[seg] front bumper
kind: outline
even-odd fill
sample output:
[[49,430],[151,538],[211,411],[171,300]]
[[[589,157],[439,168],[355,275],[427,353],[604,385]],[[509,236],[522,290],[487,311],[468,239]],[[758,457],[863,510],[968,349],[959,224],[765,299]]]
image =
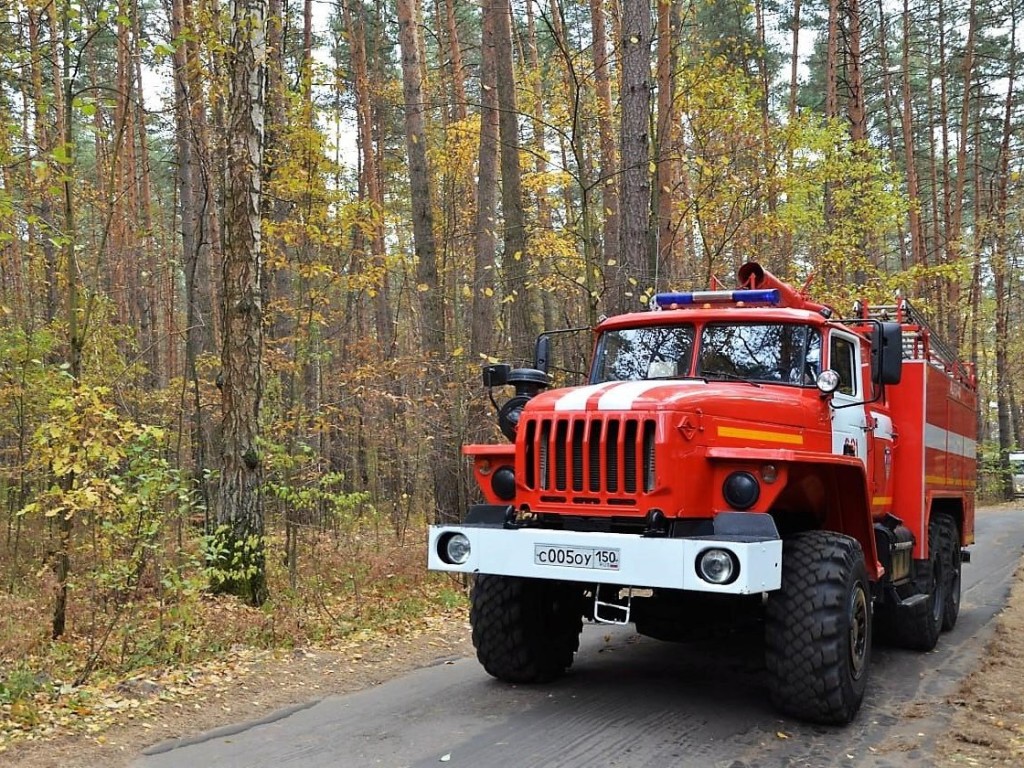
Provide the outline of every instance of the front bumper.
[[[779,589],[781,584],[782,541],[778,538],[743,535],[718,535],[683,538],[655,538],[631,534],[520,528],[514,529],[490,525],[430,526],[428,542],[428,569],[439,571],[501,575],[619,585],[641,588],[667,588],[729,594],[750,594]],[[734,581],[722,585],[709,583],[699,576],[697,566],[699,556],[710,547],[731,551],[740,567]],[[441,557],[445,539],[453,533],[461,533],[469,539],[472,548],[466,562],[457,566]],[[550,561],[559,559],[576,561],[570,565]]]

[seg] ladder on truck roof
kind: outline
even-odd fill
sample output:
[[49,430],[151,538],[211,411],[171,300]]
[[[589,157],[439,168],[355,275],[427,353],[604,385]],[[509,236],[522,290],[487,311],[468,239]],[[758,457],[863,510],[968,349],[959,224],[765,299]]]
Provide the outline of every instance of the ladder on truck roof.
[[974,378],[968,366],[962,362],[955,349],[944,341],[934,330],[920,310],[912,306],[908,298],[898,297],[896,304],[871,306],[861,302],[856,303],[860,307],[859,318],[900,323],[903,327],[903,359],[923,359],[953,375],[962,382],[973,386]]

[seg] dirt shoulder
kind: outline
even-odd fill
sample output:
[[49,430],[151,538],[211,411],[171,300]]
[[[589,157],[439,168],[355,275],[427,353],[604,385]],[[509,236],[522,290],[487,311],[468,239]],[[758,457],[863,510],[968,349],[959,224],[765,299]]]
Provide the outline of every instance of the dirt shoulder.
[[74,722],[54,723],[52,728],[34,729],[33,740],[16,739],[5,748],[0,738],[0,766],[16,765],[20,768],[83,768],[128,766],[147,746],[194,733],[265,716],[269,712],[332,695],[353,692],[376,685],[414,669],[445,662],[472,653],[466,612],[454,609],[444,615],[425,617],[417,628],[400,638],[366,635],[339,649],[300,649],[252,654],[241,648],[216,661],[189,670],[124,681]]
[[956,694],[947,701],[954,711],[949,730],[942,735],[935,749],[936,764],[943,766],[1024,766],[1024,564],[1018,568],[1007,606],[997,618],[993,636],[974,670],[962,682]]

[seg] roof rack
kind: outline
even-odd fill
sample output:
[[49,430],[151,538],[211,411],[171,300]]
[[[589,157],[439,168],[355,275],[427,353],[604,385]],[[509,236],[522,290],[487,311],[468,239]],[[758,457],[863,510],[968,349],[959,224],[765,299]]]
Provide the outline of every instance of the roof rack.
[[860,318],[880,321],[897,322],[903,326],[903,354],[906,359],[918,359],[925,358],[957,376],[966,382],[973,382],[973,376],[968,366],[962,362],[954,347],[947,344],[935,331],[920,310],[912,305],[907,298],[899,297],[896,304],[869,306],[865,303],[859,302],[855,303],[855,312]]

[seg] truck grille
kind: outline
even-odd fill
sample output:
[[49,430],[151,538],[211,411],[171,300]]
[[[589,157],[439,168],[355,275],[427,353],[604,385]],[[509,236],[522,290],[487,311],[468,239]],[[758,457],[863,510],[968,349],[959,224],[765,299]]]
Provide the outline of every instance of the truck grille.
[[529,489],[567,494],[562,497],[547,497],[543,500],[564,501],[569,497],[573,503],[600,503],[602,496],[615,495],[606,501],[611,504],[634,504],[636,499],[626,497],[655,490],[655,444],[656,424],[654,420],[608,416],[604,417],[574,417],[530,419],[526,425],[526,461],[525,484]]

